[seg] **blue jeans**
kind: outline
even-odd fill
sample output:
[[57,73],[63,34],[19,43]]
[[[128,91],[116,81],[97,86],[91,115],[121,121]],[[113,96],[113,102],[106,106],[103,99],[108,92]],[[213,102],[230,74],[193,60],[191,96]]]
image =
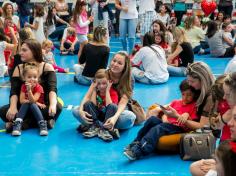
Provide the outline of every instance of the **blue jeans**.
[[[161,119],[154,116],[152,116],[146,121],[143,127],[144,128],[141,128],[135,140],[140,142],[140,145],[136,145],[138,146],[134,147],[134,150],[141,150],[143,155],[146,155],[152,153],[155,149],[156,147],[156,143],[159,141],[160,137],[167,135],[181,133],[185,131],[180,127],[169,123],[163,123]],[[139,152],[137,151],[137,153],[141,153]]]
[[[128,110],[124,110],[119,117],[115,125],[115,128],[123,130],[128,129],[132,127],[133,127],[136,117],[134,113]],[[72,112],[74,117],[82,124],[87,125],[84,120],[80,117],[79,112],[79,108],[77,107],[75,107]]]
[[31,114],[32,112],[34,116],[37,121],[38,122],[44,120],[42,113],[39,108],[37,104],[33,103],[25,103],[23,104],[22,104],[20,108],[18,114],[17,112],[16,118],[19,118],[23,120],[25,117],[29,109],[31,110]]
[[104,122],[111,117],[114,116],[117,111],[117,105],[112,103],[105,107],[101,109],[98,108],[98,106],[96,106],[93,102],[89,101],[84,104],[84,111],[85,111],[92,115],[92,117],[94,124],[102,128],[103,128],[103,123],[100,122]]
[[186,67],[177,67],[169,65],[168,65],[167,69],[169,73],[170,76],[181,77],[185,77],[186,75]]
[[65,25],[61,25],[63,26],[56,27],[55,31],[52,32],[48,37],[53,40],[54,39],[58,40],[59,41],[62,39],[64,31],[67,26]]
[[76,82],[83,85],[90,85],[93,79],[82,75],[83,70],[83,66],[79,65],[81,64],[76,64],[72,67],[74,67],[75,73],[75,78],[74,76],[75,82]]
[[29,23],[29,16],[26,16],[19,14],[20,23],[20,27],[23,28],[24,28],[24,24],[27,23]]
[[[141,83],[148,84],[160,84],[161,82],[154,80],[152,80],[148,78],[143,74],[146,73],[142,70],[136,67],[132,67],[132,75],[135,79],[136,80]],[[141,76],[140,73],[141,73],[143,72],[143,73]]]
[[[129,54],[131,54],[133,47],[134,49],[135,42],[135,38],[137,23],[137,19],[120,19],[119,29],[120,35],[120,39],[122,44],[123,50],[129,52]],[[128,46],[127,45],[127,39],[126,35],[128,34]],[[129,51],[128,48],[126,47],[129,47]]]

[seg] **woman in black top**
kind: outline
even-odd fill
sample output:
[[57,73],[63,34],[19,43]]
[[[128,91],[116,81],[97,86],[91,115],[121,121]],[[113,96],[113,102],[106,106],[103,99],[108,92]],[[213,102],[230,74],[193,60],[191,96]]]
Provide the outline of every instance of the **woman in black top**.
[[86,85],[90,85],[92,80],[93,80],[95,74],[98,69],[105,69],[107,66],[109,57],[110,49],[106,44],[107,38],[108,36],[106,28],[99,26],[95,28],[94,32],[93,41],[85,45],[82,51],[81,55],[79,59],[79,64],[75,64],[74,66],[75,74],[74,81],[80,84]]
[[[41,109],[44,118],[48,123],[48,128],[53,128],[54,122],[58,117],[62,109],[62,105],[57,102],[57,81],[55,72],[53,68],[50,64],[43,62],[42,51],[40,43],[34,39],[27,39],[22,43],[20,54],[23,64],[19,64],[14,70],[11,80],[10,104],[2,106],[0,109],[0,116],[3,121],[6,122],[6,128],[7,132],[11,131],[12,124],[20,107],[19,98],[21,87],[23,83],[22,77],[24,65],[24,63],[35,62],[38,64],[40,79],[40,83],[44,90],[44,95],[45,95],[44,99],[46,107],[45,109]],[[37,121],[33,118],[31,118],[32,114],[28,113],[27,114],[23,123],[23,129],[37,126]]]
[[171,77],[172,76],[186,76],[186,67],[187,67],[189,63],[193,63],[194,59],[194,55],[193,50],[190,43],[188,42],[187,41],[184,30],[179,27],[176,27],[173,33],[173,35],[174,39],[177,44],[177,46],[173,53],[168,56],[167,60],[168,64],[172,63],[173,60],[177,57],[181,58],[180,59],[180,62],[178,67],[170,65],[168,67],[168,71]]

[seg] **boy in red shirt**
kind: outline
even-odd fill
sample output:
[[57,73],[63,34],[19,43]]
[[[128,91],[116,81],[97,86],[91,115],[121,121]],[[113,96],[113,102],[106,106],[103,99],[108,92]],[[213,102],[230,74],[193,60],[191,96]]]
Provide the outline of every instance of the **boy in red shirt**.
[[[114,89],[112,87],[112,83],[108,79],[107,71],[104,69],[100,69],[96,72],[95,77],[95,79],[93,85],[94,85],[92,94],[90,100],[84,104],[84,111],[91,115],[92,120],[93,118],[93,123],[89,129],[89,130],[83,133],[84,136],[88,138],[94,137],[98,135],[98,137],[99,137],[105,141],[109,141],[113,140],[113,138],[112,133],[114,136],[114,133],[109,131],[103,126],[104,122],[115,114],[117,110],[118,98],[118,92]],[[117,130],[116,128],[115,133],[116,133],[114,137],[119,137],[119,135]]]
[[[160,137],[167,135],[181,133],[188,131],[193,130],[186,122],[189,121],[193,121],[198,119],[196,112],[196,107],[195,100],[197,96],[195,95],[197,94],[194,88],[190,87],[186,79],[180,83],[180,89],[182,96],[182,100],[175,100],[165,107],[161,106],[157,106],[155,116],[150,117],[145,123],[143,128],[139,131],[137,136],[135,140],[130,144],[126,148],[124,152],[125,156],[130,160],[135,160],[140,158],[151,153],[153,153],[157,143]],[[175,113],[171,114],[169,113],[168,109],[170,109]],[[163,118],[161,119],[157,117]]]

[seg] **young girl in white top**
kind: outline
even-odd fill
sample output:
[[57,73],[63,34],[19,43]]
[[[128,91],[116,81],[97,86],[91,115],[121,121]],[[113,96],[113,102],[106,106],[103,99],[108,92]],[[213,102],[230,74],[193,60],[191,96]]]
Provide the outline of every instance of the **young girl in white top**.
[[55,61],[53,52],[51,51],[53,46],[53,45],[52,41],[51,41],[47,39],[43,41],[42,46],[42,50],[44,61],[50,64],[52,64],[52,65],[56,71],[60,72],[61,73],[65,73],[69,72],[69,69],[67,68],[65,69],[58,66],[57,66]]
[[88,19],[86,8],[86,2],[81,0],[77,0],[74,11],[73,17],[76,30],[78,40],[80,44],[80,48],[78,53],[78,57],[80,57],[83,47],[88,41],[87,35],[89,31],[89,25],[93,20],[94,19],[93,16],[90,16]]
[[157,14],[157,20],[158,18],[161,22],[162,20],[162,22],[166,27],[168,25],[170,21],[170,17],[167,11],[167,8],[164,4],[160,6],[159,11]]
[[43,25],[44,21],[43,19],[44,13],[44,9],[42,5],[38,4],[36,4],[34,8],[34,19],[33,24],[26,23],[25,26],[26,27],[30,27],[33,31],[36,41],[37,39],[42,45],[42,43],[46,38],[45,39],[44,28],[44,23]]

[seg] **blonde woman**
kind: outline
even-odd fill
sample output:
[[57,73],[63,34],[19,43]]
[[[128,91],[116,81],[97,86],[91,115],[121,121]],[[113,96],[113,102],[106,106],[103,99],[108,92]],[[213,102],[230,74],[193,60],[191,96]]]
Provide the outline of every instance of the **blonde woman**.
[[205,41],[205,33],[201,27],[199,27],[200,23],[199,18],[196,16],[190,16],[186,18],[185,23],[185,27],[186,35],[188,39],[191,44],[192,47],[195,54],[200,52],[201,51],[200,53],[203,54],[204,49],[208,48],[208,46],[206,42]]
[[75,74],[74,81],[80,84],[85,85],[90,85],[94,77],[97,70],[104,68],[104,70],[107,66],[109,57],[110,49],[107,45],[107,41],[108,37],[106,28],[101,26],[99,26],[95,28],[94,32],[93,41],[85,45],[82,50],[81,55],[79,58],[79,63],[74,65]]
[[174,39],[177,44],[176,48],[173,53],[170,54],[167,59],[168,64],[172,63],[175,58],[178,57],[179,57],[181,62],[180,63],[178,67],[172,65],[168,65],[168,68],[167,68],[170,75],[171,76],[186,76],[186,67],[187,67],[189,63],[193,63],[194,59],[194,55],[193,50],[191,45],[187,40],[184,29],[180,28],[181,27],[176,27],[173,32],[173,35]]

